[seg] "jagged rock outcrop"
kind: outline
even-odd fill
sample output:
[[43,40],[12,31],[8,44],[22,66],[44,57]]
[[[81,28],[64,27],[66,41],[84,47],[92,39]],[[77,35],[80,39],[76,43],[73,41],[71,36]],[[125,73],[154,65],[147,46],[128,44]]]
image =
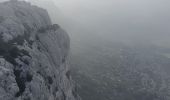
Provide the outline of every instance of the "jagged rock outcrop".
[[34,6],[29,3],[22,1],[13,0],[8,2],[0,3],[0,100],[79,100],[79,96],[76,94],[76,90],[70,75],[68,59],[69,49],[69,38],[66,32],[57,25],[52,25],[49,17],[47,11],[41,8]]

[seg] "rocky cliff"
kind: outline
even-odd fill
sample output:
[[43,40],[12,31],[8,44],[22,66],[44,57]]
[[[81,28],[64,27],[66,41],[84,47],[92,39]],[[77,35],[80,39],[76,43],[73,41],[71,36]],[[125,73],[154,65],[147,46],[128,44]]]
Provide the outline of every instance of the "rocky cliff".
[[11,1],[0,3],[0,100],[79,100],[77,93],[76,95],[76,90],[70,75],[68,59],[69,49],[69,38],[66,32],[62,29],[57,24],[53,25],[48,15],[47,11],[43,9],[26,2],[13,0]]

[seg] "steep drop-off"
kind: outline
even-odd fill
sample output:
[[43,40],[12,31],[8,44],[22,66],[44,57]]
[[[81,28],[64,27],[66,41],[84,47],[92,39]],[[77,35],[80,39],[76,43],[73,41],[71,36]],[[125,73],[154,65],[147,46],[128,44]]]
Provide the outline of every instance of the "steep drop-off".
[[34,6],[29,3],[22,1],[13,0],[8,2],[0,3],[0,100],[79,100],[79,96],[76,93],[75,87],[72,80],[70,76],[68,58],[69,51],[70,47],[70,43],[69,38],[66,32],[62,29],[57,24],[53,25],[48,15],[47,11],[41,8]]

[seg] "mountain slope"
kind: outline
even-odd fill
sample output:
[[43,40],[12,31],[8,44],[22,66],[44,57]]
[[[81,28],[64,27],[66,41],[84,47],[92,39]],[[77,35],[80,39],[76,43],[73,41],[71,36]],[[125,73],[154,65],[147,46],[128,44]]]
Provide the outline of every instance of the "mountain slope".
[[13,0],[8,2],[0,3],[0,100],[78,100],[79,98],[76,92],[75,87],[69,73],[68,54],[69,54],[70,44],[69,38],[66,32],[62,29],[57,24],[53,25],[48,15],[47,11],[41,8],[34,6],[29,3],[22,1]]
[[170,58],[166,57],[169,53],[170,49],[166,48],[158,47],[154,45],[147,44],[141,45],[140,44],[134,45],[127,45],[120,43],[108,43],[100,41],[85,45],[76,45],[77,48],[72,49],[71,63],[72,61],[72,75],[74,79],[79,85],[78,92],[83,100],[170,100],[170,73],[169,75],[170,67]]

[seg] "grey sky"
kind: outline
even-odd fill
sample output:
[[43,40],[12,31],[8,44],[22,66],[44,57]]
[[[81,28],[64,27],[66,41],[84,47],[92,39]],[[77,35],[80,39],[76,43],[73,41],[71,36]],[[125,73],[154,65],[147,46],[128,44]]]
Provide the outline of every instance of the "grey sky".
[[[42,2],[40,3],[49,6],[45,8],[50,8],[49,3],[53,1],[53,2],[56,6],[58,10],[56,12],[60,11],[60,14],[56,15],[56,18],[60,15],[63,14],[58,20],[62,20],[62,16],[67,17],[63,19],[66,21],[62,23],[67,24],[71,26],[72,30],[75,30],[71,32],[68,33],[72,34],[77,33],[77,37],[75,36],[77,38],[82,35],[83,37],[86,36],[99,36],[102,38],[107,38],[111,40],[118,40],[122,41],[131,40],[145,41],[149,42],[150,41],[166,43],[170,44],[169,40],[170,34],[170,12],[169,14],[170,8],[170,0],[29,0],[27,1]],[[53,14],[53,20],[55,17],[55,15]],[[50,12],[53,13],[52,11]]]
[[165,41],[169,41],[170,33],[170,12],[169,14],[170,8],[170,1],[168,0],[56,0],[56,4],[65,14],[78,22],[80,24],[85,26],[83,27],[88,27],[92,30],[93,30],[98,34],[105,36],[111,37],[114,39],[115,37],[119,39],[131,39],[131,38],[139,40],[139,39],[144,40]]

